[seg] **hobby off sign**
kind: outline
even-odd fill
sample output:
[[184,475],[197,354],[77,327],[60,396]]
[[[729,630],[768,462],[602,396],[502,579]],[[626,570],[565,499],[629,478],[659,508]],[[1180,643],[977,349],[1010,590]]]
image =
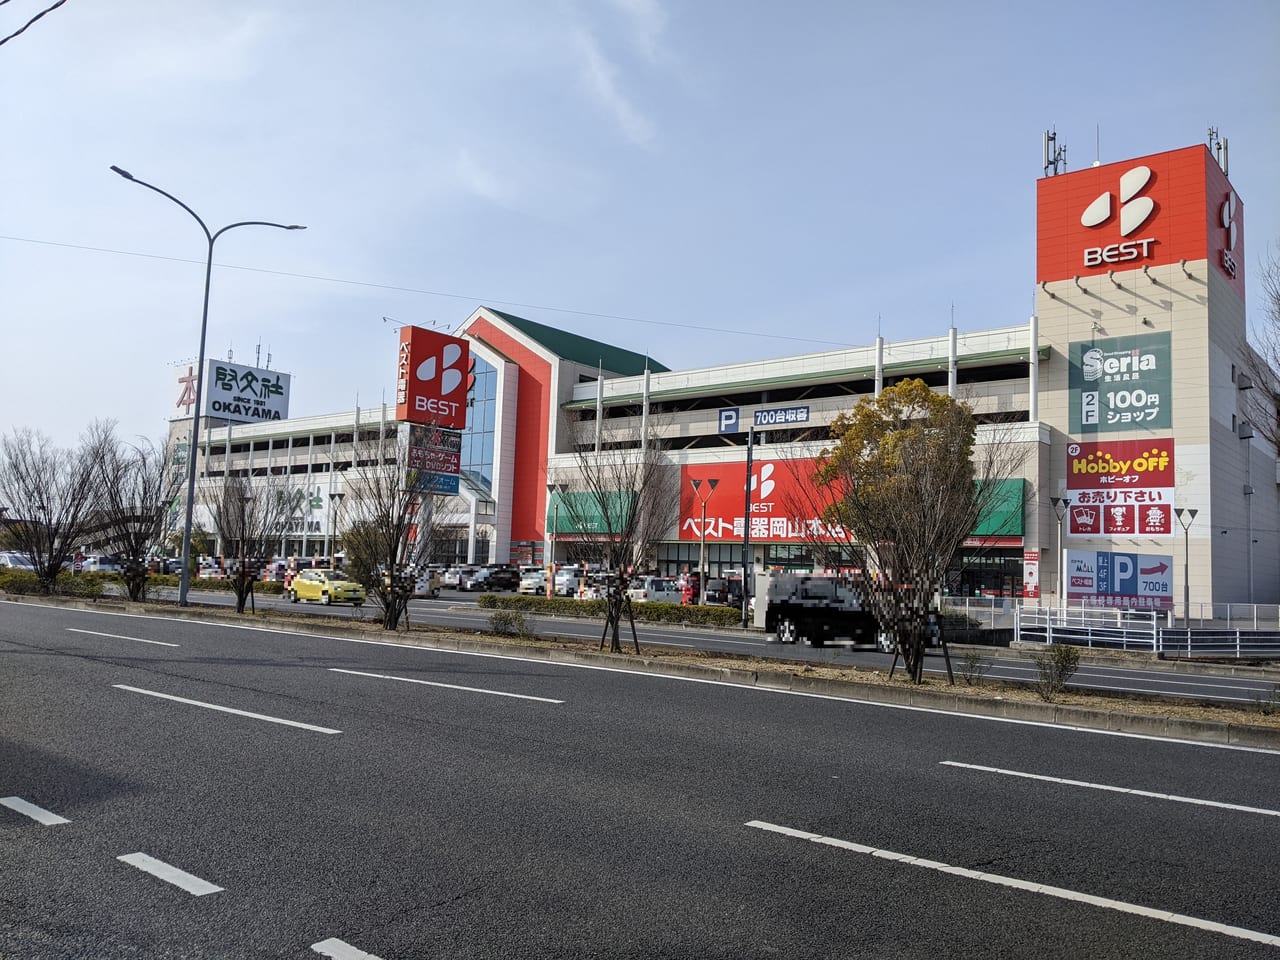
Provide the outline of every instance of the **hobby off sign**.
[[1171,538],[1173,534],[1173,508],[1175,487],[1173,439],[1069,443],[1067,447],[1066,481],[1070,499],[1066,532],[1069,537],[1120,537]]

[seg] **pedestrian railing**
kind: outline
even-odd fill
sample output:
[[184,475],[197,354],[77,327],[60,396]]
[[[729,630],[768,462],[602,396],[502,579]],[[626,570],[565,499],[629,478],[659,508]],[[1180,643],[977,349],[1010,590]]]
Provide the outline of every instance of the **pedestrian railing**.
[[1019,607],[1014,612],[1014,639],[1042,643],[1064,643],[1091,648],[1149,651],[1161,656],[1256,658],[1280,655],[1280,629],[1248,629],[1228,623],[1205,626],[1171,626],[1169,612],[1109,610],[1086,608],[1059,609],[1036,607]]

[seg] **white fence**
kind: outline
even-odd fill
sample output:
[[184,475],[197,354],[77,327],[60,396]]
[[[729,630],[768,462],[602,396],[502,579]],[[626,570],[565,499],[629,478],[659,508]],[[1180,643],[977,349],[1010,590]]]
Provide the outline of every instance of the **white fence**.
[[[1173,626],[1170,612],[1130,611],[1084,608],[1061,610],[1038,607],[1018,607],[1014,614],[1014,639],[1045,643],[1065,643],[1092,648],[1149,651],[1161,656],[1256,658],[1280,657],[1280,627],[1259,616],[1259,606],[1249,605],[1249,617],[1233,622],[1229,614],[1221,621],[1206,620],[1204,626]],[[1242,613],[1245,605],[1233,605]]]

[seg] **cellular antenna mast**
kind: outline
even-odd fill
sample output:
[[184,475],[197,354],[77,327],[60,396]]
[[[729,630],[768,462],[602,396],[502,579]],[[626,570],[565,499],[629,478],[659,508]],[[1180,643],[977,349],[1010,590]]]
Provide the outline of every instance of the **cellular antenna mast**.
[[1219,137],[1217,128],[1210,126],[1208,130],[1208,142],[1210,150],[1215,154],[1218,163],[1224,174],[1229,176],[1229,156],[1227,139]]
[[1057,175],[1066,171],[1067,166],[1065,145],[1060,147],[1056,146],[1056,128],[1045,131],[1043,141],[1043,168],[1045,176]]

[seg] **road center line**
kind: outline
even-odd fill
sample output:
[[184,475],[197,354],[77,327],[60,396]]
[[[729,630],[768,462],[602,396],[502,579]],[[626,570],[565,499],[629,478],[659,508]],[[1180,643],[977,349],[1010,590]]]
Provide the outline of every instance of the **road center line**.
[[146,690],[116,683],[115,688],[127,691],[236,715],[327,734],[338,734],[342,731],[264,715],[153,691]]
[[0,798],[0,805],[31,818],[46,826],[70,823],[68,819],[59,816],[15,796]]
[[880,849],[760,821],[748,821],[745,826],[893,861],[979,881],[1095,906],[1273,946],[1280,946],[1280,936],[1225,924],[1062,888],[974,870],[887,850]]
[[178,887],[196,896],[201,896],[218,892],[224,889],[143,853],[139,852],[116,857],[117,859]]
[[329,938],[311,945],[311,949],[315,952],[330,957],[334,960],[381,960],[381,958],[358,949],[337,938]]
[[566,701],[561,700],[457,685],[367,672],[334,668],[329,668],[331,672],[412,683],[467,692],[470,692],[556,704],[562,704]]
[[70,632],[78,633],[111,638],[122,639],[139,642],[170,647],[178,647],[178,644],[112,634],[73,628],[65,628]]
[[1126,794],[1134,796],[1158,799],[1205,806],[1235,811],[1280,817],[1280,810],[1269,809],[1142,790],[1098,783],[1066,779],[999,768],[952,761],[941,761],[940,765],[991,773],[1065,785]]

